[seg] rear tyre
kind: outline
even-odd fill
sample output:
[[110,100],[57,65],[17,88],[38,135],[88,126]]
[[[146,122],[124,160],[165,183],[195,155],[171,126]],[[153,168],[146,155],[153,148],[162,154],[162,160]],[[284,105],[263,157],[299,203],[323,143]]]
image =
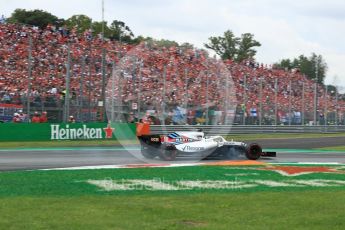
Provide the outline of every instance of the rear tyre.
[[156,157],[158,154],[158,150],[160,147],[160,146],[156,144],[152,146],[152,143],[150,143],[149,139],[145,139],[141,140],[141,153],[144,157],[148,159],[152,159]]
[[156,157],[158,155],[154,153],[155,149],[147,147],[143,147],[141,150],[142,155],[146,158],[148,159],[152,159]]
[[177,154],[177,150],[175,149],[168,149],[162,148],[159,154],[159,158],[162,160],[167,161],[172,161],[176,159]]
[[249,160],[255,160],[259,159],[262,153],[262,149],[261,146],[255,143],[251,144],[247,147],[245,154],[246,156]]

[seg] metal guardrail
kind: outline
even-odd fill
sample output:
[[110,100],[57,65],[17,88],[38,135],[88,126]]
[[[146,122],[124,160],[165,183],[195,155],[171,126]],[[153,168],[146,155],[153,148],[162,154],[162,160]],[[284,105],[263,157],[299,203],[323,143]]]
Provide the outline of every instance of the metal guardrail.
[[223,125],[214,126],[210,125],[173,125],[167,126],[155,125],[151,125],[151,133],[158,134],[166,134],[178,131],[194,131],[198,129],[202,129],[206,134],[213,135],[239,134],[249,134],[272,133],[336,133],[345,132],[345,126],[245,126],[235,125],[231,126]]

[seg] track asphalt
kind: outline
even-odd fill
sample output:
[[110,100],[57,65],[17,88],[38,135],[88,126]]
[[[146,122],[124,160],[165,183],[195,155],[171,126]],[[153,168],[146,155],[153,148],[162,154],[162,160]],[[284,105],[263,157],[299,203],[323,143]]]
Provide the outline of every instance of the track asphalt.
[[321,148],[326,147],[341,146],[345,146],[345,137],[323,137],[321,138],[311,138],[279,139],[265,139],[257,140],[257,142],[265,148],[283,148],[302,149],[306,149]]
[[[107,165],[142,164],[146,163],[142,157],[139,150],[139,146],[131,146],[126,149],[119,147],[102,147],[58,148],[5,149],[0,149],[0,171],[15,170],[26,170],[70,167],[83,166]],[[336,146],[345,146],[345,137],[327,137],[325,138],[307,138],[285,139],[265,139],[254,141],[260,144],[266,149],[277,151],[277,157],[260,159],[260,161],[275,163],[300,162],[335,163],[345,163],[345,152],[327,151],[309,150],[312,148],[316,148]],[[176,161],[182,163],[186,162],[186,159],[182,158]],[[150,163],[162,163],[162,161],[154,160]],[[210,161],[220,161],[214,159]]]

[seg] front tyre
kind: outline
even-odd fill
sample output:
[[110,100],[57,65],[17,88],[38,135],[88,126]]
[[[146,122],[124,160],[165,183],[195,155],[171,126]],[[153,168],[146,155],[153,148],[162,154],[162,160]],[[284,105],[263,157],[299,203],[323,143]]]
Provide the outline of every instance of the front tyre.
[[260,145],[255,143],[252,143],[254,144],[251,144],[246,148],[246,152],[245,153],[246,157],[250,160],[255,160],[259,159],[262,153],[262,149]]

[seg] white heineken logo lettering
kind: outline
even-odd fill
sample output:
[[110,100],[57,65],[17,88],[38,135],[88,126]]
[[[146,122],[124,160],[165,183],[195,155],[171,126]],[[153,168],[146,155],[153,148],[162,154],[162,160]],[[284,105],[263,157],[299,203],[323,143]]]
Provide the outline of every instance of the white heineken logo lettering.
[[83,127],[81,128],[70,128],[67,124],[65,128],[62,127],[58,124],[52,124],[51,127],[51,140],[58,140],[79,139],[101,139],[103,138],[102,133],[102,128],[88,128],[85,124],[81,126]]

